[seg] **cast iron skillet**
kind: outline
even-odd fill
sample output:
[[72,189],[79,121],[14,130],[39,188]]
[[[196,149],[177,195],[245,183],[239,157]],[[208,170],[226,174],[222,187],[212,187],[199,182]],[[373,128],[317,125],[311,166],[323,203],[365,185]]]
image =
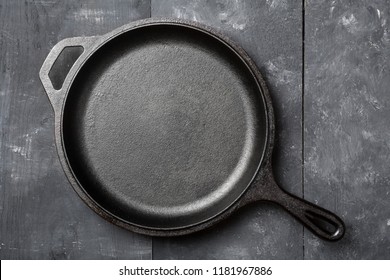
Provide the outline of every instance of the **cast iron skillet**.
[[[277,186],[272,174],[271,159],[274,137],[274,117],[270,96],[258,70],[246,53],[229,39],[205,26],[181,20],[152,20],[148,19],[129,24],[102,36],[70,38],[60,42],[51,50],[40,71],[40,77],[55,112],[55,131],[57,148],[63,168],[74,189],[87,205],[104,218],[115,224],[130,230],[148,235],[171,236],[186,234],[204,229],[227,217],[235,210],[254,201],[269,201],[280,205],[319,237],[328,240],[338,240],[344,235],[345,227],[341,219],[332,213],[286,192]],[[61,88],[54,89],[49,77],[49,73],[55,61],[66,47],[82,46],[83,52],[71,68]]]

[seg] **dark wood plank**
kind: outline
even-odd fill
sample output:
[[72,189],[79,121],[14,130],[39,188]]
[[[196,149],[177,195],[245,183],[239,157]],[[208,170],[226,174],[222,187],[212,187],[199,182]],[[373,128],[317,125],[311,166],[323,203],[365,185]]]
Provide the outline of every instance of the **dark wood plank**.
[[[277,140],[274,159],[276,177],[283,187],[298,195],[302,195],[301,172],[301,115],[302,21],[302,12],[301,1],[180,1],[176,0],[162,1],[153,0],[152,5],[152,17],[169,17],[182,18],[200,22],[213,27],[230,36],[244,48],[259,66],[268,84],[275,106],[277,126]],[[203,233],[181,238],[169,239],[161,239],[157,238],[153,240],[153,258],[161,259],[300,259],[303,252],[302,227],[281,209],[271,205],[258,204],[243,210],[215,228]]]
[[305,62],[305,132],[304,136],[305,146],[304,154],[305,198],[316,202],[341,215],[346,222],[347,230],[345,238],[340,242],[333,244],[320,241],[308,233],[305,237],[305,257],[309,259],[390,259],[390,176],[388,171],[390,163],[390,127],[388,123],[390,116],[390,7],[387,1],[307,1],[306,9]]
[[151,239],[125,231],[110,224],[99,217],[85,206],[72,189],[65,177],[59,163],[54,144],[53,112],[38,78],[38,72],[44,59],[53,45],[63,38],[77,36],[102,34],[131,21],[150,16],[150,1],[50,1],[24,1],[2,0],[0,5],[0,56],[0,119],[1,123],[0,186],[0,259],[7,259],[124,259],[151,259]]

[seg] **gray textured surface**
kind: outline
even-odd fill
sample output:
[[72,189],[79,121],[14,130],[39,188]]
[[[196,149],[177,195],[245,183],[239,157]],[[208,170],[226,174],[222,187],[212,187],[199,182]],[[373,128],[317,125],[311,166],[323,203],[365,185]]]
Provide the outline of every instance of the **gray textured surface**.
[[390,128],[388,121],[390,114],[390,21],[390,7],[387,1],[308,1],[306,7],[305,66],[305,174],[305,197],[336,211],[344,218],[348,231],[343,240],[335,245],[323,243],[307,234],[305,240],[305,254],[306,258],[390,259],[390,179],[388,170],[390,162]]
[[[186,259],[191,258],[255,259],[344,258],[359,259],[390,258],[390,221],[389,176],[386,172],[389,164],[389,113],[390,59],[389,6],[387,1],[307,1],[305,7],[305,82],[304,111],[302,111],[302,1],[271,0],[255,1],[156,1],[114,1],[24,1],[1,0],[0,5],[0,171],[0,259],[95,258],[152,258]],[[321,241],[308,232],[303,233],[302,227],[281,209],[271,205],[254,205],[244,209],[213,229],[190,236],[168,239],[145,237],[125,231],[106,222],[86,207],[72,190],[61,169],[54,146],[53,113],[38,78],[38,71],[50,49],[62,38],[77,36],[102,34],[133,20],[151,16],[169,16],[189,19],[205,23],[230,36],[246,50],[259,66],[267,81],[275,107],[277,135],[274,160],[276,178],[283,187],[298,195],[302,195],[304,185],[305,198],[329,209],[344,217],[348,231],[343,241],[332,244]],[[304,182],[302,182],[302,113],[304,113]]]
[[77,1],[1,1],[0,12],[1,39],[0,44],[0,106],[1,133],[0,214],[0,259],[73,259],[128,258],[147,259],[151,258],[151,239],[117,228],[99,217],[87,208],[72,189],[64,175],[57,156],[54,143],[54,114],[38,77],[39,70],[46,56],[53,45],[63,38],[82,35],[103,34],[130,21],[149,16],[150,7],[148,2],[128,1],[115,1],[114,5],[106,1],[83,1],[83,5]]
[[[211,26],[228,35],[245,49],[259,67],[267,81],[274,104],[277,133],[274,162],[276,176],[279,183],[286,189],[298,195],[301,194],[301,56],[302,10],[300,1],[179,1],[172,0],[168,1],[152,1],[152,9],[151,16],[156,17],[175,17],[197,21]],[[153,242],[153,258],[172,258],[195,259],[202,258],[219,259],[255,259],[259,258],[274,259],[291,259],[302,258],[302,226],[282,210],[272,205],[262,205],[258,204],[242,211],[229,218],[228,221],[205,233],[188,237],[173,239],[165,239],[155,238]]]

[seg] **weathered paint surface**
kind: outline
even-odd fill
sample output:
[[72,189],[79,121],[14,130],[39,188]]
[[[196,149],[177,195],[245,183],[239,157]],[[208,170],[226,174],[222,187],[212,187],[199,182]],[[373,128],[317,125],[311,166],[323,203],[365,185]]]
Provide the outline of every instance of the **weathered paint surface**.
[[330,244],[319,241],[309,234],[305,235],[305,258],[318,259],[390,259],[390,177],[388,172],[390,163],[390,127],[388,123],[390,116],[390,7],[387,1],[307,1],[306,7],[305,66],[305,132],[304,136],[305,154],[305,197],[338,213],[344,218],[347,226],[347,234],[340,243]]
[[[389,164],[389,130],[390,44],[390,6],[384,1],[305,1],[305,66],[302,74],[302,2],[281,0],[243,1],[156,1],[24,1],[0,0],[0,259],[7,259],[174,259],[346,259],[390,259],[390,179],[387,171]],[[264,75],[274,102],[277,136],[274,157],[275,174],[279,183],[286,189],[335,212],[345,219],[348,233],[340,243],[329,243],[319,240],[276,206],[260,204],[247,207],[215,228],[190,236],[169,239],[144,237],[113,226],[88,209],[72,190],[64,175],[55,152],[52,110],[38,78],[38,71],[50,49],[62,38],[103,34],[131,21],[149,16],[183,18],[205,23],[230,36],[248,52]],[[304,99],[302,99],[302,77],[304,73]]]

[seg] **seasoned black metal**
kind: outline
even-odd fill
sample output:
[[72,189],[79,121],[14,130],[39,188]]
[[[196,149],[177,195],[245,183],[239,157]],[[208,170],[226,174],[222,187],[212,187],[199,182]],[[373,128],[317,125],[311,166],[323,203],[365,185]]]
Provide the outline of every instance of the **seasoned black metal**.
[[[321,238],[338,241],[343,235],[346,228],[340,218],[326,210],[285,192],[277,186],[272,176],[271,159],[274,135],[274,120],[271,100],[264,82],[257,68],[244,51],[227,38],[205,26],[181,20],[152,20],[148,19],[129,24],[102,36],[65,39],[54,47],[41,68],[40,77],[54,109],[56,140],[59,156],[65,172],[76,192],[94,211],[106,219],[127,229],[150,235],[169,236],[187,234],[206,228],[225,218],[235,210],[251,202],[262,200],[279,204]],[[82,46],[84,51],[71,68],[60,90],[54,89],[48,75],[52,66],[63,49],[71,46]],[[324,224],[334,226],[330,230]]]

